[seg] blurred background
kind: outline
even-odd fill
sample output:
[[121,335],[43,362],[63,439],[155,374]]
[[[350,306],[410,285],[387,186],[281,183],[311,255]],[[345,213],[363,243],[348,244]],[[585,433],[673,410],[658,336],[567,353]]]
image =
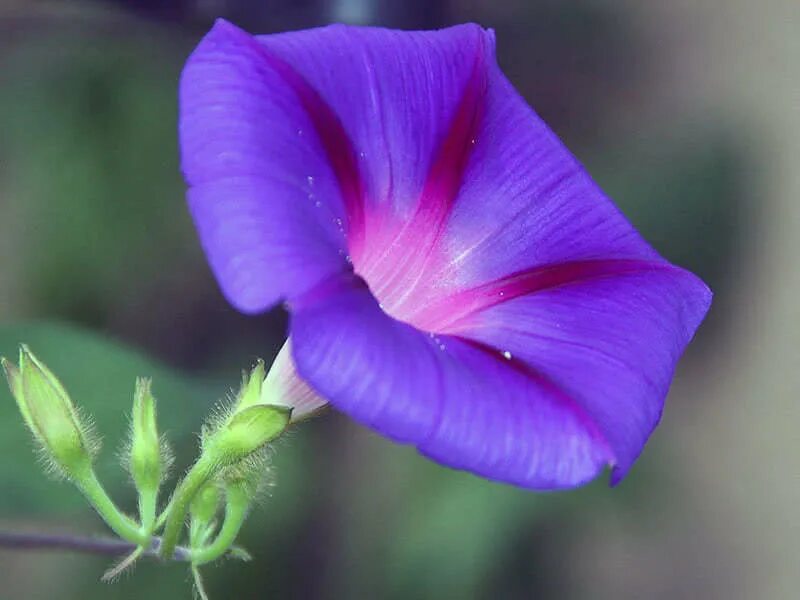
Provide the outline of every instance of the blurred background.
[[[800,266],[800,6],[796,0],[675,0],[664,2],[593,0],[162,0],[70,1],[0,0],[0,354],[15,356],[17,342],[26,341],[65,381],[73,396],[93,413],[106,440],[99,471],[122,506],[132,510],[136,499],[116,464],[135,375],[153,375],[163,421],[177,448],[180,466],[191,458],[203,416],[257,356],[272,358],[282,342],[287,318],[280,310],[255,318],[238,315],[225,303],[211,277],[184,206],[176,143],[176,86],[183,61],[216,16],[224,16],[253,32],[269,32],[341,22],[430,29],[471,20],[496,29],[499,61],[512,81],[662,255],[701,275],[717,293],[712,311],[680,366],[663,422],[624,484],[612,490],[602,481],[566,494],[533,494],[443,469],[331,412],[305,425],[280,445],[274,458],[277,486],[252,516],[242,541],[256,558],[249,564],[228,562],[205,571],[211,598],[635,598],[788,599],[800,596]],[[1,599],[190,598],[189,575],[179,567],[145,562],[114,586],[97,581],[108,560],[84,555],[0,552]],[[0,385],[0,530],[99,533],[104,529],[73,489],[43,476],[9,394]]]

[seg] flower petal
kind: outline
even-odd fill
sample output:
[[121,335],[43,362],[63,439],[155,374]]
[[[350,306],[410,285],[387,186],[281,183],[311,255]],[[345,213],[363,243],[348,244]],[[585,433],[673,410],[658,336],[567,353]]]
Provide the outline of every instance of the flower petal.
[[641,263],[633,270],[578,279],[494,305],[458,324],[452,332],[491,346],[528,365],[546,377],[577,402],[597,426],[613,451],[616,461],[612,482],[620,481],[634,462],[659,420],[677,362],[709,308],[712,294],[701,280],[686,271],[661,263]]
[[482,95],[482,90],[473,90],[471,86],[482,78],[488,61],[493,60],[494,44],[493,34],[475,25],[466,24],[437,31],[401,31],[378,28],[335,25],[322,28],[258,37],[259,42],[271,53],[285,61],[315,89],[340,120],[358,155],[365,186],[365,200],[380,218],[392,213],[408,218],[417,209],[418,201],[432,169],[438,153],[468,97]]
[[[337,120],[317,97],[259,45],[252,36],[223,21],[218,21],[187,61],[180,85],[180,132],[183,170],[189,187],[189,205],[210,263],[228,299],[238,308],[246,312],[260,311],[291,293],[299,293],[334,273],[348,268],[343,224],[346,217],[344,192],[359,186],[357,174],[342,158],[352,152]],[[331,153],[339,157],[338,162],[330,159]]]
[[620,258],[658,260],[658,255],[639,235],[620,212],[598,187],[570,152],[516,91],[493,61],[489,66],[484,112],[458,196],[442,239],[446,251],[448,268],[454,275],[459,288],[480,284],[526,269],[568,261]]
[[292,422],[297,422],[313,416],[328,403],[311,389],[308,385],[297,373],[291,357],[291,343],[288,339],[277,355],[270,368],[263,386],[261,402],[267,404],[279,404],[292,407]]
[[395,440],[416,445],[421,452],[446,465],[494,479],[536,489],[553,489],[573,486],[588,481],[614,459],[605,439],[588,415],[547,378],[482,346],[451,336],[432,337],[383,313],[361,278],[352,276],[349,280],[334,278],[292,303],[291,335],[294,361],[301,376],[333,405],[358,421]]

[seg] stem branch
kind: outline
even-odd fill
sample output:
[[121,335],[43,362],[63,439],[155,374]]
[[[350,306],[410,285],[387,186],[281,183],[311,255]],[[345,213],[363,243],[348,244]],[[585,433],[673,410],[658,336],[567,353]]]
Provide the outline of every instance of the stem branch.
[[150,546],[150,536],[142,532],[137,523],[118,509],[98,480],[93,470],[89,470],[89,472],[80,477],[75,479],[75,483],[108,526],[120,537],[139,546]]
[[194,566],[198,566],[213,561],[225,554],[235,541],[245,520],[249,503],[249,498],[246,492],[238,486],[230,486],[227,491],[225,519],[216,539],[209,545],[198,549],[193,549],[191,560]]
[[180,533],[185,523],[186,517],[191,501],[202,486],[213,474],[216,466],[210,461],[201,456],[177,487],[166,510],[165,526],[162,538],[162,543],[160,551],[163,558],[170,558],[172,552],[176,547]]
[[[0,532],[0,547],[16,551],[69,551],[89,554],[109,556],[121,556],[132,552],[138,548],[137,544],[117,539],[85,537],[69,535],[29,533]],[[142,555],[150,557],[159,557],[158,551],[161,545],[161,538],[153,538],[152,543]],[[179,561],[190,561],[190,553],[188,549],[178,546],[173,553],[173,559]]]

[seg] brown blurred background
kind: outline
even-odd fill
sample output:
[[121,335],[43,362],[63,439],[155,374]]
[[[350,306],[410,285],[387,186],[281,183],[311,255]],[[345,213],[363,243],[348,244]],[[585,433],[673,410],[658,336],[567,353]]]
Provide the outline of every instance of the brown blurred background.
[[[661,253],[702,276],[716,292],[714,307],[679,369],[662,424],[628,479],[612,491],[603,481],[567,494],[532,494],[443,469],[358,427],[333,411],[301,428],[275,452],[276,487],[247,525],[244,543],[256,557],[252,564],[225,563],[206,571],[211,598],[635,598],[792,599],[800,596],[800,216],[800,4],[795,0],[552,1],[520,0],[174,0],[66,1],[0,0],[0,353],[13,355],[17,342],[26,341],[62,376],[77,401],[90,409],[106,436],[101,472],[113,494],[128,509],[136,502],[113,456],[123,436],[134,374],[153,375],[164,419],[183,465],[190,459],[204,413],[256,356],[272,357],[284,337],[285,315],[279,310],[257,318],[239,316],[222,300],[202,256],[184,206],[176,142],[176,89],[182,61],[217,15],[256,33],[304,28],[336,21],[407,28],[435,28],[471,20],[496,29],[499,61],[513,82]],[[0,599],[189,598],[188,575],[178,567],[146,563],[113,587],[97,581],[106,561],[92,556],[0,552]],[[6,389],[0,389],[0,530],[99,532],[103,528],[71,487],[45,480]]]

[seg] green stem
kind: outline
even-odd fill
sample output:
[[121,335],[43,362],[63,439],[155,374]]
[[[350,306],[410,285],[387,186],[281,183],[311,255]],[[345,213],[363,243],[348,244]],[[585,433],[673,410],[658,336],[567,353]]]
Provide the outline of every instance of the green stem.
[[156,523],[157,500],[158,490],[139,492],[139,514],[141,522],[141,530],[151,535],[154,532]]
[[97,478],[94,470],[90,469],[74,479],[75,483],[100,516],[115,533],[122,538],[137,545],[147,547],[150,543],[150,536],[142,532],[137,523],[118,509]]
[[190,503],[203,484],[213,475],[216,469],[216,465],[205,457],[201,457],[192,467],[176,489],[170,502],[165,512],[165,527],[162,538],[162,543],[160,551],[161,556],[166,559],[170,558],[177,544],[180,533],[184,525]]
[[210,545],[191,551],[191,561],[195,567],[212,561],[224,555],[234,543],[240,531],[246,516],[249,503],[249,496],[241,486],[232,486],[227,489],[226,500],[226,511],[223,524],[215,540]]
[[191,570],[193,578],[195,589],[200,600],[210,600],[205,590],[204,583],[198,568],[194,565],[192,565]]
[[159,515],[156,520],[154,527],[154,531],[159,531],[164,525],[166,521],[167,516],[171,507],[172,502],[171,499],[167,506]]

